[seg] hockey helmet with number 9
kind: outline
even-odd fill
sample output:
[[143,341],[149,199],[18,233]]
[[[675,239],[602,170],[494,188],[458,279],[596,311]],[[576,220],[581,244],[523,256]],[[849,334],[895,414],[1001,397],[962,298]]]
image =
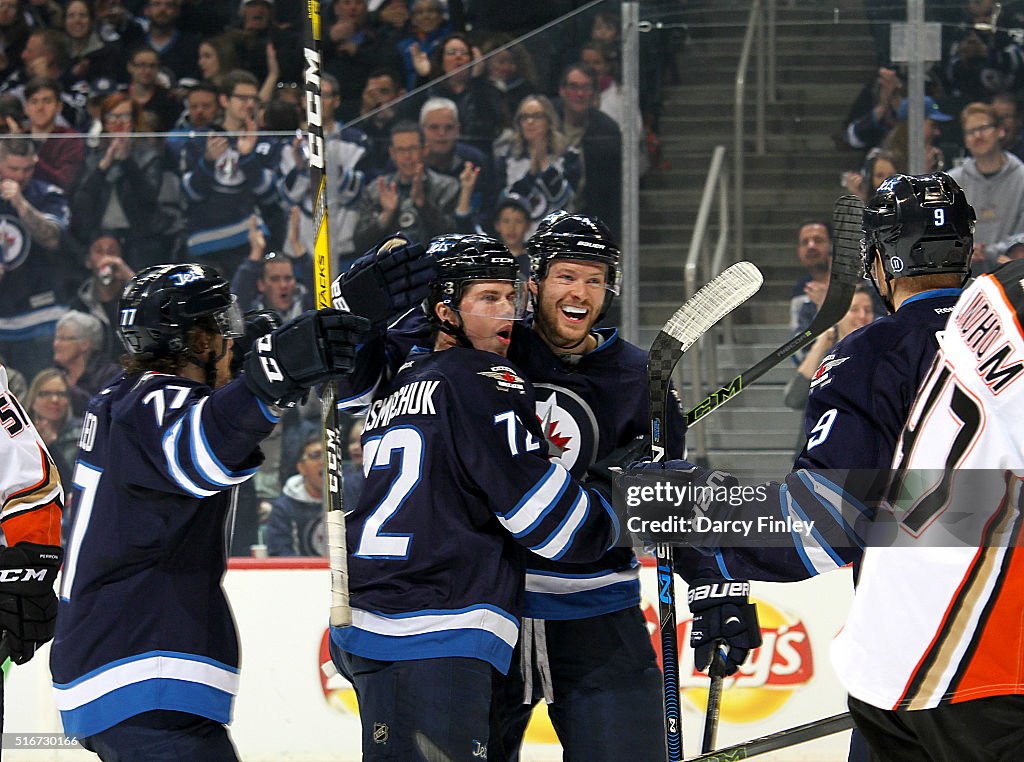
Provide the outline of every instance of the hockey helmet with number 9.
[[125,349],[132,355],[148,354],[159,358],[187,351],[189,331],[196,326],[204,327],[227,338],[238,338],[245,334],[244,323],[234,295],[230,291],[229,283],[213,268],[197,264],[173,264],[147,267],[138,273],[126,284],[119,301],[118,332]]
[[973,244],[975,213],[958,184],[946,173],[921,175],[894,175],[883,182],[865,207],[863,214],[864,247],[863,256],[866,277],[871,278],[875,254],[879,254],[886,279],[948,273],[969,275]]
[[465,287],[474,281],[511,281],[515,288],[514,320],[521,319],[525,313],[526,299],[526,285],[521,278],[518,262],[505,246],[491,236],[451,234],[432,238],[428,245],[427,255],[433,257],[437,267],[437,278],[432,282],[430,295],[424,304],[424,310],[431,321],[438,322],[435,306],[441,302],[458,311]]
[[558,259],[603,264],[607,266],[605,299],[599,313],[598,320],[602,319],[613,299],[619,292],[621,281],[621,252],[609,228],[599,218],[583,214],[570,214],[563,212],[555,212],[544,218],[526,244],[526,252],[529,257],[531,266],[531,277],[538,282],[544,280],[553,261]]

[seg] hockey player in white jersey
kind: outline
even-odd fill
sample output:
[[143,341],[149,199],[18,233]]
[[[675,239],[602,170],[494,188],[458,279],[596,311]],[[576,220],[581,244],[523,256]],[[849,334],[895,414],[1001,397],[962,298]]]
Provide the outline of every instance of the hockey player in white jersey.
[[24,409],[8,388],[6,368],[0,365],[0,511],[0,522],[6,543],[0,550],[0,629],[5,653],[0,661],[8,654],[17,665],[27,662],[39,647],[53,637],[57,606],[54,583],[63,555],[60,545],[60,533],[63,493],[57,470],[43,442]]
[[919,391],[896,451],[890,501],[900,530],[894,546],[866,548],[851,616],[832,647],[832,663],[850,695],[849,705],[858,727],[881,760],[1020,760],[1024,744],[1024,628],[1020,625],[1024,592],[1024,555],[1021,551],[1024,439],[1020,410],[1024,409],[1024,261],[1014,261],[979,279],[962,295],[939,338],[939,352]]

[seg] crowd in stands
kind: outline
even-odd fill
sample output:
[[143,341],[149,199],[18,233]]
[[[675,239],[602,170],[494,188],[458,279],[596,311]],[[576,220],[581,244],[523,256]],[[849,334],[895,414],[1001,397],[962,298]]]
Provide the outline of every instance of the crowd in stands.
[[[312,221],[303,55],[306,4],[295,0],[0,0],[0,356],[69,485],[84,406],[118,368],[117,303],[121,288],[139,269],[157,263],[194,261],[212,265],[229,277],[243,310],[273,310],[283,321],[312,306]],[[523,244],[543,215],[556,208],[591,212],[618,228],[623,123],[629,118],[650,135],[656,129],[660,87],[644,87],[641,114],[625,114],[619,77],[619,21],[613,4],[589,10],[554,32],[510,46],[514,38],[585,4],[574,0],[514,4],[431,0],[336,0],[323,4],[323,74],[321,85],[332,255],[341,271],[380,240],[400,231],[415,241],[450,232],[488,232],[504,239],[526,268]],[[235,551],[244,554],[265,529],[272,554],[305,553],[323,538],[306,524],[303,505],[318,501],[318,405],[291,411],[264,448],[269,464],[241,493]],[[660,66],[651,34],[641,49],[645,67]],[[358,454],[352,454],[345,489],[359,489]]]
[[[1008,259],[1024,257],[1024,138],[1019,112],[1024,86],[1024,3],[987,0],[952,1],[926,4],[926,21],[941,23],[943,57],[926,70],[923,131],[925,171],[948,171],[961,186],[978,215],[972,271],[976,274],[988,271]],[[908,170],[908,111],[906,64],[895,64],[890,57],[890,23],[907,19],[905,4],[882,0],[865,2],[876,41],[879,67],[850,109],[846,124],[833,136],[838,146],[858,152],[863,158],[862,168],[845,174],[848,189],[865,199],[887,175]]]

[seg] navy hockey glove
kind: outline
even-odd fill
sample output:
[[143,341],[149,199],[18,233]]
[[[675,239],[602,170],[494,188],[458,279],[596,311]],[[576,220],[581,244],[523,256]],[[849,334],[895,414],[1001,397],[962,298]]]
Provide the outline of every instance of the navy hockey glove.
[[[642,461],[631,464],[627,472],[628,477],[645,476],[651,483],[663,480],[674,488],[671,506],[663,503],[627,505],[628,514],[647,520],[663,520],[670,517],[681,519],[678,529],[669,536],[656,537],[640,532],[638,536],[643,543],[657,542],[691,546],[706,554],[719,545],[719,535],[715,530],[735,509],[725,497],[734,493],[739,484],[735,476],[723,471],[710,469],[681,460],[670,460],[659,462]],[[693,522],[704,517],[712,518],[716,523],[707,525]]]
[[0,549],[0,627],[8,644],[11,657],[15,664],[23,664],[31,659],[37,648],[53,638],[58,603],[53,585],[63,558],[62,547],[22,542],[12,547]]
[[352,371],[356,349],[369,329],[369,322],[363,317],[345,314],[330,308],[307,312],[257,340],[253,349],[247,356],[243,364],[245,383],[255,396],[267,403],[285,407],[293,406],[312,387],[335,376]]
[[252,310],[243,316],[245,323],[245,335],[234,340],[232,348],[231,375],[235,377],[242,368],[245,356],[249,353],[257,339],[280,327],[281,323],[277,313],[271,310]]
[[349,269],[332,283],[332,305],[339,310],[368,318],[374,331],[383,331],[391,319],[423,301],[429,294],[429,285],[437,276],[435,258],[426,255],[425,246],[396,237],[383,242],[355,261]]
[[732,675],[745,662],[750,651],[762,645],[762,639],[755,605],[748,602],[749,582],[744,580],[700,579],[689,584],[688,604],[693,617],[690,644],[694,651],[694,664],[699,671],[708,672],[711,677]]

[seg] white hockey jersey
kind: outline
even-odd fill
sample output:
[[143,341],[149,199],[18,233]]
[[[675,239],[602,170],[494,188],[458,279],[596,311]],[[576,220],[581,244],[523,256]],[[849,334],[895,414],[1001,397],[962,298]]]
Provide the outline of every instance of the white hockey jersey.
[[939,339],[939,353],[915,400],[896,452],[894,466],[907,488],[893,504],[900,531],[893,547],[869,547],[865,553],[855,598],[846,626],[832,645],[832,663],[851,696],[882,709],[918,710],[996,695],[1024,694],[1024,672],[1019,664],[1024,645],[1021,611],[1024,604],[1024,551],[1020,548],[1022,483],[1024,476],[1024,332],[1020,326],[1024,306],[1024,261],[1017,261],[978,279],[961,297]]
[[24,541],[47,545],[60,545],[60,529],[63,500],[63,491],[56,468],[42,440],[22,406],[9,390],[6,369],[0,364],[0,476],[0,523],[8,546]]

